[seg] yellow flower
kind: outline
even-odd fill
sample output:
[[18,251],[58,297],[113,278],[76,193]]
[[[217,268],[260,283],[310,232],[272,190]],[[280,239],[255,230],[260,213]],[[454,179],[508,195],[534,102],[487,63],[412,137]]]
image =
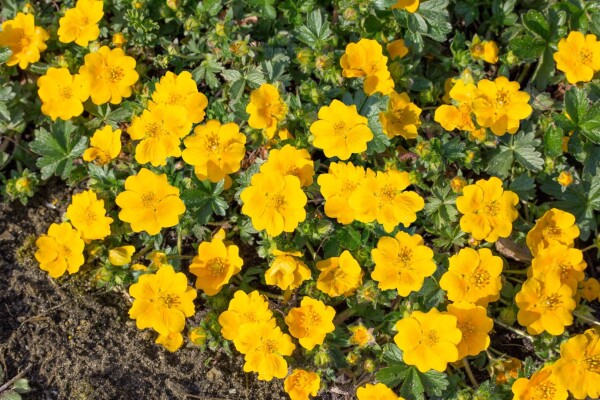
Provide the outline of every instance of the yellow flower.
[[35,258],[40,264],[41,269],[48,272],[52,278],[57,278],[63,275],[67,271],[71,274],[78,272],[80,267],[84,262],[83,252],[85,244],[77,230],[73,229],[70,223],[65,222],[60,224],[53,223],[49,228],[47,235],[40,236],[36,241],[37,250],[35,254]]
[[309,152],[305,149],[298,149],[291,145],[287,144],[282,149],[274,149],[269,152],[267,162],[261,165],[260,171],[264,173],[271,173],[277,171],[284,175],[292,175],[297,177],[300,181],[302,187],[308,186],[312,185],[314,172],[314,163],[311,158]]
[[152,100],[148,105],[150,110],[159,105],[177,105],[185,108],[187,115],[187,120],[193,124],[201,122],[205,116],[205,110],[208,104],[208,100],[204,94],[199,92],[190,72],[184,71],[177,75],[169,71],[159,80],[152,95]]
[[106,125],[104,128],[96,130],[90,140],[90,147],[83,152],[83,160],[90,162],[95,162],[99,165],[104,165],[114,159],[120,154],[122,146],[121,143],[121,130],[119,129],[113,130],[110,125]]
[[268,139],[272,139],[277,129],[277,125],[285,118],[288,111],[287,105],[280,96],[278,89],[273,85],[265,83],[251,93],[250,98],[250,103],[246,106],[246,111],[250,116],[248,122],[249,126],[255,129],[263,129]]
[[122,266],[130,263],[132,256],[135,252],[135,247],[130,245],[127,245],[115,248],[109,250],[109,261],[112,265],[117,266]]
[[481,80],[478,84],[478,88],[481,95],[474,101],[473,110],[476,116],[477,122],[481,127],[489,127],[495,135],[501,136],[506,133],[515,134],[519,128],[520,120],[528,118],[532,112],[532,108],[528,103],[530,98],[529,94],[523,91],[519,91],[520,86],[518,82],[509,81],[506,77],[500,76],[493,82],[486,79]]
[[473,132],[476,128],[473,122],[471,115],[474,101],[479,95],[477,87],[472,83],[466,83],[461,80],[457,80],[456,83],[449,92],[449,97],[457,105],[442,105],[435,110],[434,120],[437,122],[445,129],[449,131],[456,129]]
[[197,326],[197,327],[192,328],[189,330],[188,337],[189,339],[194,345],[199,346],[203,346],[206,344],[207,338],[207,330],[201,326]]
[[399,94],[394,91],[390,91],[389,97],[388,110],[379,114],[379,118],[383,127],[383,131],[388,137],[392,138],[396,136],[401,136],[407,139],[413,139],[417,137],[417,131],[421,124],[419,116],[422,110],[411,101],[406,93]]
[[271,263],[270,267],[265,273],[265,282],[269,285],[274,285],[283,290],[293,290],[297,288],[305,281],[311,278],[311,271],[305,263],[296,258],[300,256],[301,252],[288,253],[277,250],[273,251],[273,253],[276,257]]
[[113,35],[112,42],[115,46],[119,48],[123,46],[123,44],[127,43],[127,41],[122,33],[116,33]]
[[268,235],[277,236],[283,232],[293,232],[300,222],[304,221],[306,214],[304,207],[307,202],[307,198],[301,188],[299,179],[290,175],[285,176],[278,172],[264,173],[260,172],[254,175],[251,180],[251,185],[242,191],[240,198],[243,202],[242,213],[250,217],[255,229],[260,230],[265,229]]
[[166,174],[157,175],[143,167],[136,176],[129,176],[125,182],[125,191],[120,193],[116,199],[116,203],[121,209],[119,216],[120,221],[131,223],[131,229],[135,232],[145,231],[150,235],[157,235],[162,228],[176,226],[179,221],[179,216],[185,212],[185,206],[179,197],[179,190],[168,183]]
[[307,371],[300,369],[296,369],[284,380],[284,390],[289,395],[291,400],[307,400],[312,396],[316,396],[320,387],[320,378],[316,373]]
[[75,7],[68,9],[65,13],[64,17],[60,18],[58,31],[59,41],[63,43],[69,43],[74,41],[77,45],[85,47],[88,46],[89,42],[97,39],[100,33],[98,24],[104,15],[103,10],[103,0],[77,0]]
[[593,278],[589,278],[583,282],[583,286],[580,290],[581,296],[586,300],[590,302],[596,299],[600,299],[600,283],[597,279]]
[[205,125],[197,126],[194,130],[194,135],[187,137],[184,141],[186,148],[182,153],[182,157],[186,163],[195,166],[195,172],[199,180],[204,180],[208,179],[212,182],[218,182],[223,179],[227,175],[238,171],[245,154],[245,150],[246,136],[239,131],[239,126],[234,123],[229,123],[222,125],[218,120],[209,120]]
[[426,277],[430,276],[436,271],[436,266],[433,260],[434,252],[424,245],[423,238],[417,234],[412,236],[405,232],[400,231],[393,237],[381,236],[376,247],[371,252],[375,267],[371,275],[372,279],[378,282],[378,287],[383,290],[397,289],[399,296],[407,297],[411,292],[420,290]]
[[83,107],[82,103],[86,101],[90,94],[88,85],[80,75],[70,75],[68,68],[58,68],[50,67],[45,74],[38,79],[37,84],[39,88],[37,93],[42,101],[41,111],[44,114],[51,117],[53,121],[59,118],[67,120],[80,115],[83,111]]
[[86,241],[99,239],[103,239],[110,234],[110,225],[113,221],[112,218],[105,216],[106,212],[104,205],[104,200],[98,199],[96,194],[93,190],[88,190],[74,195],[73,194],[71,203],[67,209],[66,215],[70,220],[72,224],[81,234],[82,239]]
[[562,171],[559,175],[557,179],[557,181],[561,186],[566,187],[573,183],[573,177],[570,171]]
[[406,46],[404,39],[398,39],[387,44],[386,49],[390,55],[390,59],[393,60],[396,58],[400,58],[400,59],[404,57],[408,54],[409,50]]
[[514,395],[513,400],[567,400],[568,396],[568,392],[560,382],[558,377],[554,371],[554,367],[550,366],[542,369],[532,375],[530,379],[524,378],[520,378],[515,381],[512,386],[512,391]]
[[130,286],[129,294],[135,299],[129,311],[130,318],[135,319],[138,329],[152,328],[162,335],[167,335],[172,332],[181,332],[185,325],[185,318],[193,316],[195,312],[195,307],[193,301],[197,295],[196,291],[187,284],[187,276],[181,272],[175,272],[171,265],[161,267],[155,274],[145,274],[140,276],[137,283]]
[[457,318],[452,315],[439,312],[435,307],[426,313],[419,311],[412,312],[409,317],[399,320],[395,326],[398,333],[394,337],[394,341],[403,352],[404,362],[409,365],[414,365],[423,373],[433,369],[442,373],[446,368],[448,363],[457,361],[459,354],[457,347],[461,340],[462,335],[457,326]]
[[583,254],[581,250],[575,249],[559,243],[554,243],[545,248],[540,248],[532,261],[531,267],[528,271],[528,277],[534,277],[541,281],[548,282],[553,279],[558,284],[567,284],[575,294],[579,282],[583,280],[585,276],[583,271],[587,265],[583,258]]
[[518,213],[515,207],[518,203],[518,197],[514,192],[503,189],[501,180],[493,176],[487,180],[481,179],[476,182],[463,188],[463,196],[457,197],[456,204],[458,211],[464,214],[460,220],[460,227],[464,232],[472,234],[476,240],[485,240],[492,243],[497,241],[499,237],[505,238],[511,235],[512,229],[512,222],[517,219]]
[[569,390],[576,399],[593,398],[600,398],[600,330],[597,328],[587,330],[582,334],[576,335],[560,345],[560,359],[555,363],[553,373],[557,375],[559,381],[565,388]]
[[442,277],[440,281],[440,287],[447,292],[447,296],[450,301],[459,302],[467,302],[476,304],[482,306],[486,306],[489,302],[497,300],[502,286],[501,275],[503,267],[503,262],[501,258],[492,254],[491,250],[484,248],[476,250],[469,248],[463,248],[455,255],[449,258],[449,269]]
[[552,335],[560,335],[564,332],[565,328],[573,323],[572,311],[576,308],[576,303],[572,297],[573,292],[569,286],[556,280],[547,280],[541,281],[535,278],[529,278],[524,282],[520,292],[516,294],[515,301],[519,309],[517,317],[519,324],[527,327],[527,331],[531,334],[536,335],[546,331]]
[[473,39],[472,43],[470,47],[470,51],[471,55],[474,60],[483,60],[488,63],[492,64],[496,64],[498,61],[498,54],[499,50],[497,44],[493,41],[481,41],[478,35],[475,35]]
[[360,166],[355,166],[351,163],[334,162],[329,165],[328,173],[319,175],[317,182],[319,183],[321,193],[325,200],[324,210],[326,215],[331,218],[337,218],[337,221],[342,224],[350,224],[355,219],[355,213],[348,201],[351,195],[367,175],[376,175],[372,170],[366,170]]
[[595,73],[600,71],[600,44],[595,35],[591,34],[584,35],[582,32],[572,31],[567,37],[560,40],[558,44],[558,51],[554,53],[554,59],[557,65],[557,69],[565,73],[568,82],[572,84],[591,81]]
[[464,187],[467,186],[467,181],[463,178],[459,176],[456,176],[451,180],[450,185],[454,193],[461,193]]
[[317,288],[331,297],[344,296],[351,296],[362,283],[362,279],[363,273],[357,261],[352,256],[349,251],[345,250],[339,257],[333,257],[317,262],[316,268],[321,271],[317,281]]
[[529,231],[526,238],[526,242],[532,254],[536,256],[540,248],[548,247],[552,243],[560,243],[570,247],[573,245],[574,239],[580,236],[580,231],[576,224],[575,216],[567,212],[555,208],[551,208],[541,218],[537,220],[534,228]]
[[238,289],[230,302],[227,310],[220,314],[218,321],[221,326],[221,333],[225,339],[234,341],[238,339],[240,327],[248,323],[267,322],[272,319],[272,313],[269,308],[267,299],[256,290],[248,294]]
[[373,134],[367,124],[369,119],[358,114],[356,105],[347,106],[338,100],[333,100],[329,106],[324,106],[320,108],[318,115],[319,120],[315,121],[310,127],[310,132],[314,135],[313,146],[323,150],[326,157],[337,157],[343,160],[347,160],[351,154],[361,153],[367,149],[367,143],[373,138]]
[[287,325],[292,336],[299,339],[300,345],[308,350],[312,350],[315,346],[323,343],[327,334],[334,331],[335,327],[333,323],[333,319],[335,315],[335,310],[331,307],[325,305],[322,301],[313,299],[309,297],[304,297],[299,307],[291,309],[285,319]]
[[239,329],[239,337],[234,343],[236,347],[241,353],[245,354],[245,358],[244,372],[257,372],[259,380],[271,381],[274,377],[282,380],[287,374],[288,370],[288,366],[286,360],[282,357],[291,355],[296,347],[292,342],[290,336],[281,332],[274,319],[267,322],[250,323],[241,325]]
[[183,335],[179,332],[170,332],[166,335],[160,334],[156,339],[155,343],[162,345],[166,349],[171,352],[177,351],[183,344]]
[[360,77],[365,77],[364,86],[364,90],[366,94],[370,95],[376,92],[380,92],[386,96],[394,87],[394,83],[387,67],[387,57],[383,56],[383,48],[377,41],[369,39],[362,39],[355,43],[350,43],[346,46],[345,53],[340,60],[340,64],[343,69],[342,75],[349,78]]
[[383,226],[386,232],[391,232],[399,223],[407,227],[417,219],[416,213],[424,208],[424,199],[413,191],[404,191],[411,184],[409,174],[403,171],[390,170],[386,172],[379,172],[375,175],[369,173],[362,184],[350,195],[349,204],[355,211],[355,217],[358,221],[369,223],[375,220]]
[[448,304],[447,312],[457,318],[457,326],[462,334],[462,338],[457,346],[459,354],[459,359],[469,356],[475,356],[489,347],[490,341],[489,333],[493,327],[493,320],[487,316],[486,308],[465,302],[459,303]]
[[417,10],[419,6],[420,0],[398,0],[397,3],[392,6],[392,9],[396,9],[405,10],[410,13],[415,13]]
[[353,333],[349,340],[350,344],[358,346],[360,349],[368,345],[368,344],[375,343],[375,339],[372,333],[372,329],[367,329],[364,325],[360,324],[347,328]]
[[0,37],[0,47],[8,47],[12,53],[6,64],[8,66],[18,65],[21,69],[26,69],[30,63],[34,63],[40,60],[40,53],[47,48],[46,42],[50,37],[47,31],[40,27],[35,25],[34,15],[30,14],[24,14],[19,12],[14,19],[4,21],[1,26]]
[[92,102],[98,105],[106,103],[110,101],[111,104],[119,104],[123,97],[129,97],[132,93],[132,86],[137,82],[139,75],[135,70],[136,62],[134,58],[127,56],[121,48],[110,50],[108,46],[103,46],[96,52],[87,54],[84,59],[85,64],[79,68],[79,72],[82,76],[90,85],[90,94]]
[[243,260],[239,256],[239,248],[235,245],[226,245],[221,238],[215,237],[209,242],[201,242],[198,248],[198,254],[193,260],[189,268],[190,272],[197,277],[196,284],[196,288],[201,289],[209,296],[214,296],[221,290],[224,285],[228,283],[232,276],[240,272],[243,265]]
[[141,142],[136,146],[135,155],[136,161],[141,164],[145,164],[149,162],[154,166],[165,166],[167,157],[177,157],[181,156],[180,143],[181,138],[189,134],[192,125],[187,119],[187,112],[182,106],[174,105],[161,105],[155,107],[151,110],[144,110],[141,116],[134,117],[128,131],[131,138]]
[[376,384],[367,384],[364,386],[357,389],[356,395],[359,400],[404,400],[404,398],[398,396],[388,387],[382,383],[378,383]]

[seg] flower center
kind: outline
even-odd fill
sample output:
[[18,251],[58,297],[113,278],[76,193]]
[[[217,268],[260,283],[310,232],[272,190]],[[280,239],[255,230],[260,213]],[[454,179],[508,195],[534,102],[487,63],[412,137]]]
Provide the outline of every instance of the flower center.
[[432,347],[439,342],[439,337],[437,333],[437,332],[432,330],[432,331],[427,332],[424,336],[422,343],[428,347]]
[[470,279],[470,283],[476,287],[476,288],[481,289],[488,285],[491,277],[488,271],[481,269],[478,268],[471,277]]
[[273,353],[277,352],[277,341],[276,341],[272,339],[263,339],[262,342],[261,351],[264,352],[269,353]]
[[214,259],[210,260],[207,266],[210,272],[211,276],[215,277],[218,276],[222,275],[226,267],[224,260],[219,257]]
[[477,44],[472,47],[472,52],[475,57],[481,57],[484,53],[484,46],[480,43]]
[[339,136],[344,135],[346,130],[345,127],[345,122],[343,121],[338,121],[333,124],[334,134],[335,135]]
[[91,208],[87,208],[86,212],[85,217],[86,222],[91,225],[92,224],[97,220],[97,216],[96,214]]
[[109,74],[109,80],[111,83],[115,83],[119,81],[124,77],[124,73],[122,68],[120,67],[110,67],[108,72]]
[[274,118],[278,120],[282,120],[287,112],[285,104],[279,101],[274,103],[270,104],[266,107],[266,113]]
[[349,180],[345,180],[347,181],[344,181],[341,188],[341,192],[346,193],[354,191],[354,190],[358,185],[357,183]]
[[167,102],[167,104],[172,105],[176,104],[180,104],[182,96],[180,94],[174,93],[170,93]]
[[554,399],[555,394],[556,390],[555,384],[549,381],[546,381],[536,386],[535,391],[535,398],[542,400],[550,400]]
[[70,256],[72,252],[70,247],[66,245],[62,245],[62,253],[65,257],[69,257]]
[[307,311],[306,311],[302,317],[301,319],[307,331],[313,326],[317,325],[321,322],[321,318],[318,313],[311,309]]
[[393,115],[397,121],[398,122],[402,122],[405,117],[405,109],[396,109],[392,111]]
[[584,361],[587,370],[590,371],[597,373],[600,373],[600,355],[594,355],[596,356],[587,357]]
[[410,249],[408,248],[404,248],[399,251],[397,258],[397,261],[401,264],[406,268],[409,264],[411,264],[413,253],[414,252]]
[[308,374],[304,373],[305,372],[300,372],[295,375],[294,380],[294,386],[304,390],[307,388],[310,382],[309,381]]
[[385,185],[381,191],[381,202],[391,202],[395,198],[397,193],[395,189],[395,188],[389,185]]
[[552,311],[558,309],[562,303],[562,302],[558,294],[554,294],[547,296],[543,297],[541,303],[541,307],[548,311]]
[[159,300],[164,307],[169,308],[175,308],[180,305],[181,302],[179,296],[169,293],[160,294],[160,291],[159,294]]
[[277,194],[270,198],[270,207],[271,207],[278,211],[285,203],[285,199],[284,195],[281,194]]
[[249,311],[244,314],[244,315],[247,321],[250,322],[257,322],[258,320],[258,319],[255,312],[253,311]]
[[507,105],[510,101],[510,94],[508,91],[504,90],[499,90],[497,93],[496,98],[496,102],[498,107],[503,107]]
[[468,321],[462,321],[457,324],[458,329],[462,332],[463,338],[464,339],[469,338],[474,332],[475,331],[473,325]]
[[143,194],[142,193],[141,198],[142,204],[144,208],[151,209],[155,210],[158,202],[153,192],[148,192]]
[[489,215],[492,216],[496,216],[500,211],[500,206],[497,201],[493,201],[488,203],[484,205],[484,212]]
[[213,153],[217,153],[219,149],[220,144],[218,135],[214,134],[209,136],[208,136],[205,143],[207,150],[208,150]]
[[584,48],[579,52],[578,57],[579,61],[583,64],[587,65],[591,63],[592,62],[593,54],[591,50],[587,48]]
[[561,233],[561,229],[553,225],[549,226],[548,226],[543,229],[543,236],[549,239],[556,239],[560,237]]
[[19,45],[21,48],[25,48],[29,46],[31,42],[31,38],[23,33],[19,41]]
[[61,87],[60,90],[60,95],[65,99],[69,99],[73,97],[73,92],[71,87],[65,86],[67,87]]
[[147,137],[155,137],[162,136],[163,134],[163,129],[162,125],[156,122],[152,122],[147,125],[146,133]]

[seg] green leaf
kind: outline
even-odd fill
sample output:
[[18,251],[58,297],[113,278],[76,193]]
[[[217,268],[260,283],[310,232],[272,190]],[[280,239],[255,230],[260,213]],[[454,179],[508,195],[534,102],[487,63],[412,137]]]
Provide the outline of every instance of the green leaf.
[[598,175],[600,167],[600,146],[593,145],[588,143],[584,145],[584,151],[586,155],[585,157],[583,171],[584,174],[589,174],[590,176],[594,176]]
[[12,385],[12,390],[16,391],[18,393],[22,394],[27,393],[31,391],[28,380],[24,378],[20,378],[15,381]]
[[202,61],[200,65],[192,71],[192,75],[195,81],[199,83],[204,80],[208,86],[214,89],[218,87],[220,83],[215,74],[221,72],[223,68],[221,63],[211,59],[207,59]]
[[274,19],[278,16],[275,7],[274,9],[275,0],[248,0],[248,4],[249,4],[259,9],[261,13],[261,17],[268,19]]
[[546,47],[544,51],[541,55],[536,68],[532,77],[532,80],[538,90],[545,90],[548,84],[549,78],[553,76],[555,67],[554,66],[553,52],[550,47]]
[[[564,105],[565,109],[572,123],[576,128],[575,130],[594,143],[600,143],[600,101],[597,102],[590,106],[590,102],[587,96],[585,89],[573,87],[565,93]],[[560,117],[554,116],[555,121],[560,124]],[[566,124],[563,119],[562,124]]]
[[515,38],[510,41],[509,48],[514,54],[516,56],[524,61],[534,61],[542,55],[547,46],[547,42],[540,38],[539,38],[526,35]]
[[589,105],[589,101],[586,94],[585,90],[575,87],[573,87],[567,91],[564,98],[564,102],[565,110],[573,123],[578,126],[581,121],[584,117],[587,111]]
[[73,160],[81,155],[87,147],[87,138],[82,136],[70,121],[59,120],[52,124],[50,132],[42,128],[36,131],[35,136],[35,140],[30,143],[31,150],[41,156],[35,164],[41,169],[42,179],[47,179],[54,174],[61,177],[66,180],[73,168]]
[[545,16],[538,11],[534,10],[529,10],[523,17],[523,23],[525,27],[533,33],[548,41],[551,39],[550,27]]
[[493,157],[489,162],[486,171],[491,175],[497,176],[503,178],[507,177],[511,167],[514,161],[513,153],[511,149],[501,145],[499,152],[493,156]]
[[34,73],[38,75],[45,75],[49,67],[49,65],[41,62],[36,62],[38,63],[31,64],[29,65],[29,69]]
[[3,64],[7,62],[10,58],[12,54],[12,51],[7,47],[0,47],[0,64]]
[[15,392],[17,391],[10,390],[9,391],[1,393],[0,394],[0,400],[21,400],[22,398],[19,393]]
[[208,180],[200,182],[196,179],[193,180],[198,183],[197,189],[190,189],[183,192],[181,198],[186,207],[197,221],[199,224],[205,224],[210,221],[212,215],[215,214],[220,216],[224,216],[229,206],[223,197],[220,196],[224,188],[224,179],[214,185]]
[[544,152],[547,157],[556,157],[562,154],[562,150],[564,131],[560,128],[555,126],[551,126],[545,131],[543,140],[544,146]]
[[536,172],[541,171],[544,165],[544,161],[541,157],[541,153],[535,149],[540,143],[540,139],[535,139],[535,134],[532,132],[525,134],[521,133],[515,135],[512,148],[514,152],[515,160],[528,170]]
[[336,239],[340,242],[340,247],[352,251],[356,250],[360,247],[362,243],[361,236],[360,232],[357,231],[351,227],[348,226],[341,229],[339,229],[335,235]]
[[448,11],[449,0],[428,0],[421,3],[417,12],[412,15],[422,17],[426,23],[425,31],[420,31],[425,35],[430,37],[436,41],[441,42],[445,41],[448,35],[452,32],[452,27]]
[[323,16],[320,10],[315,10],[308,15],[306,24],[297,28],[295,32],[297,39],[314,49],[320,49],[325,45],[333,33],[329,27],[329,23]]
[[532,199],[535,194],[535,180],[526,174],[522,174],[511,182],[508,189],[514,192],[518,195],[520,199]]
[[381,369],[376,373],[377,380],[392,388],[401,385],[398,392],[400,396],[408,399],[421,400],[425,399],[425,392],[429,396],[441,396],[443,392],[449,385],[446,374],[432,370],[426,373],[421,373],[415,366],[408,366],[401,361],[400,363]]
[[454,222],[457,220],[458,212],[455,206],[456,196],[451,190],[450,186],[446,186],[441,188],[434,188],[432,192],[433,196],[427,198],[427,203],[425,204],[424,211],[427,216],[430,216],[435,228],[440,229],[449,222]]

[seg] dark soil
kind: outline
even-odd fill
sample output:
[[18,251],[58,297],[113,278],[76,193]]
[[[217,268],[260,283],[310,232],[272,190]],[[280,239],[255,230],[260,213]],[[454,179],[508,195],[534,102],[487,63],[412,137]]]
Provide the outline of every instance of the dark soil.
[[271,400],[288,399],[282,389],[282,381],[263,382],[256,380],[256,374],[245,374],[242,369],[243,361],[241,357],[229,358],[225,353],[205,351],[188,344],[175,353],[170,353],[154,343],[154,332],[138,330],[128,316],[130,302],[123,293],[90,288],[72,284],[77,275],[53,281],[33,260],[35,236],[46,232],[51,223],[59,221],[70,199],[70,193],[62,191],[63,185],[50,185],[26,207],[18,203],[0,204],[0,361],[8,379],[29,367],[25,376],[33,389],[24,399],[193,399],[210,400],[267,399]]

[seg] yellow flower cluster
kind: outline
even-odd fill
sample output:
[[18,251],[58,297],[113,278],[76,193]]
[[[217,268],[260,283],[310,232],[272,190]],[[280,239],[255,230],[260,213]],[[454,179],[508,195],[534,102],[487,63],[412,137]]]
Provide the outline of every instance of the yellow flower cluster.
[[[287,363],[283,356],[290,356],[296,347],[292,342],[290,336],[281,332],[269,308],[267,300],[256,291],[247,294],[240,290],[234,294],[234,298],[230,301],[228,309],[219,316],[219,321],[223,337],[234,342],[236,349],[245,356],[244,372],[258,372],[258,379],[269,381],[275,378],[284,379],[288,373]],[[291,382],[287,386],[297,386]]]
[[365,77],[364,84],[364,90],[367,95],[371,95],[377,92],[387,95],[394,89],[394,84],[387,66],[387,58],[383,54],[383,48],[377,41],[369,39],[362,39],[355,43],[351,43],[346,46],[345,54],[341,57],[340,64],[343,69],[342,73],[344,77],[352,78],[361,77]]
[[100,34],[100,30],[98,24],[104,15],[103,10],[103,1],[99,0],[78,0],[74,8],[68,9],[65,13],[64,17],[60,18],[58,31],[59,41],[63,43],[69,43],[74,41],[80,46],[87,47],[90,41],[96,40]]
[[317,180],[321,188],[321,193],[325,200],[325,212],[328,217],[335,218],[342,224],[348,224],[356,220],[365,223],[376,221],[384,226],[385,232],[390,232],[400,223],[407,227],[416,220],[416,213],[424,208],[424,199],[413,191],[404,191],[410,184],[409,174],[405,172],[390,170],[386,172],[377,172],[347,163],[335,163],[330,164],[328,173],[320,175]]
[[84,151],[82,159],[88,162],[95,162],[99,165],[104,165],[108,163],[119,155],[122,149],[121,136],[122,131],[119,129],[113,130],[110,125],[107,125],[103,128],[95,131],[90,140],[90,147]]
[[331,297],[344,296],[351,296],[362,283],[362,279],[363,273],[358,263],[350,253],[346,250],[338,257],[332,257],[328,259],[317,262],[316,268],[321,271],[317,281],[317,288]]
[[[519,128],[521,120],[528,118],[534,109],[528,104],[530,97],[528,93],[519,90],[520,86],[518,82],[509,81],[506,77],[501,76],[492,81],[483,78],[476,86],[472,82],[459,79],[449,93],[449,97],[454,103],[450,105],[443,105],[437,108],[433,119],[442,125],[446,130],[451,131],[455,129],[471,132],[476,132],[483,128],[488,128],[496,135],[501,136],[506,133],[515,134]],[[477,125],[473,121],[474,114]]]
[[515,400],[535,400],[539,399],[558,400],[566,400],[569,396],[569,391],[574,399],[585,399],[598,398],[600,394],[600,330],[596,328],[587,330],[583,334],[579,334],[562,343],[560,349],[560,358],[553,364],[544,367],[529,378],[520,378],[515,381],[512,388]]
[[585,276],[583,272],[587,265],[583,258],[582,251],[574,248],[574,239],[579,236],[579,230],[575,223],[575,218],[572,214],[556,209],[550,209],[536,223],[533,229],[528,233],[526,241],[534,257],[527,272],[528,278],[515,298],[519,311],[517,317],[520,324],[527,327],[528,333],[536,335],[545,331],[553,335],[559,335],[563,333],[566,327],[573,323],[572,312],[575,308],[577,303],[575,299],[579,282],[583,281]]
[[6,64],[10,66],[18,65],[22,69],[26,69],[30,63],[34,63],[40,60],[40,53],[47,49],[46,43],[50,36],[47,31],[40,27],[35,25],[35,20],[33,14],[24,14],[19,12],[14,19],[4,21],[1,26],[0,37],[0,47],[8,47],[12,53]]
[[155,343],[161,344],[170,351],[175,352],[183,343],[183,337],[181,333],[185,327],[185,318],[193,316],[195,312],[195,307],[193,301],[197,295],[196,291],[188,284],[186,274],[175,271],[171,265],[164,265],[154,274],[144,274],[139,277],[138,282],[130,286],[129,293],[135,299],[129,311],[130,318],[135,319],[138,329],[152,328],[160,334]]
[[301,252],[285,252],[274,249],[273,254],[275,257],[271,263],[269,269],[265,273],[265,282],[269,285],[274,285],[285,291],[293,290],[297,288],[305,281],[311,278],[311,271],[305,263],[297,258],[301,256]]
[[291,309],[285,318],[286,323],[292,336],[298,339],[301,346],[308,350],[312,350],[315,346],[323,343],[327,334],[333,332],[335,328],[333,321],[335,315],[335,311],[331,306],[327,306],[321,301],[305,296],[298,307]]
[[499,50],[497,44],[493,41],[481,40],[478,35],[475,35],[473,39],[470,47],[470,51],[471,57],[475,60],[482,60],[488,63],[492,64],[496,64],[498,61],[498,54]]
[[287,105],[280,96],[278,89],[274,86],[270,84],[262,84],[258,89],[253,91],[250,96],[250,101],[246,108],[246,112],[250,115],[248,122],[249,126],[256,129],[262,129],[268,139],[272,139],[277,131],[278,124],[284,120],[288,111]]

